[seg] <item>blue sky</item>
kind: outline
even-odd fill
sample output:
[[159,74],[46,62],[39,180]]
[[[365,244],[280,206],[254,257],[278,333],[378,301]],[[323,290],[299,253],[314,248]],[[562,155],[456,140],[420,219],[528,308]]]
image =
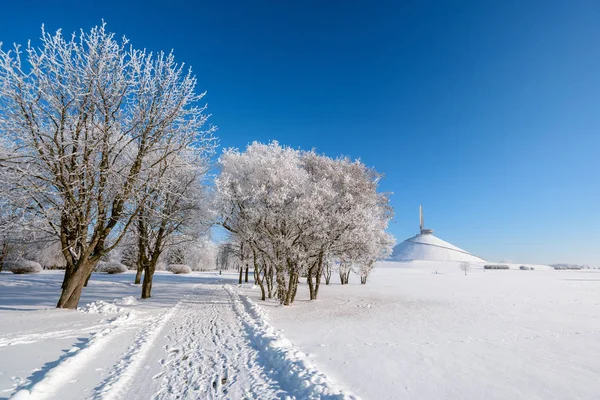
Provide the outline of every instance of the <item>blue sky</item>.
[[401,2],[309,1],[138,2],[104,1],[16,1],[3,4],[0,16],[0,39],[5,45],[38,39],[42,22],[51,31],[61,28],[67,33],[106,21],[110,30],[128,37],[135,46],[156,50],[174,50],[178,60],[192,66],[199,79],[199,89],[209,91],[206,98],[223,147],[244,147],[248,142],[274,139],[294,147],[313,148],[332,156],[342,154],[358,158],[386,175],[381,189],[391,192],[396,215],[390,230],[400,241],[418,232],[418,204],[424,205],[426,225],[435,229],[438,236],[487,259],[546,263],[561,262],[584,263],[600,266],[600,44],[600,2],[559,1],[425,1]]

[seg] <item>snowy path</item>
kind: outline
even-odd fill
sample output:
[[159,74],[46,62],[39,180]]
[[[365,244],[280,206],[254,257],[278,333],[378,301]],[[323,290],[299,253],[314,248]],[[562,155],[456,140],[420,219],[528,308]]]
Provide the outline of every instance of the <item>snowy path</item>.
[[[216,282],[196,285],[175,304],[152,309],[120,308],[120,314],[107,320],[83,345],[64,356],[35,383],[16,394],[15,398],[23,399],[40,398],[149,399],[357,399],[333,386],[328,378],[313,367],[304,354],[295,348],[266,322],[264,314],[255,304],[228,285]],[[60,330],[42,335],[23,335],[12,339],[0,338],[0,346],[20,345],[44,339],[51,336],[57,337],[73,335],[70,330]],[[94,384],[89,378],[95,371],[102,371]],[[106,358],[106,354],[119,345],[121,350]],[[112,304],[100,301],[100,308],[112,308]],[[87,389],[74,386],[89,381]],[[87,307],[97,307],[96,302]]]
[[[312,398],[329,399],[354,398],[342,395],[328,383],[325,377],[315,369],[304,359],[304,355],[298,352],[266,323],[263,316],[258,314],[256,307],[246,297],[241,297],[227,285],[198,285],[193,294],[188,295],[176,307],[164,332],[167,342],[164,346],[166,356],[160,360],[162,371],[152,377],[160,382],[160,388],[151,397],[155,399],[283,399],[287,398],[308,399]],[[136,393],[128,393],[126,398],[136,398]]]
[[283,392],[277,382],[270,378],[264,367],[259,361],[258,351],[252,348],[246,337],[242,319],[236,312],[233,302],[238,301],[236,295],[220,286],[205,285],[194,294],[188,296],[177,308],[171,320],[171,326],[167,334],[168,343],[165,347],[167,355],[161,362],[164,370],[155,378],[160,378],[162,383],[159,392],[154,395],[157,399],[196,398],[214,399],[228,397],[239,399],[244,398],[253,399],[278,398]]

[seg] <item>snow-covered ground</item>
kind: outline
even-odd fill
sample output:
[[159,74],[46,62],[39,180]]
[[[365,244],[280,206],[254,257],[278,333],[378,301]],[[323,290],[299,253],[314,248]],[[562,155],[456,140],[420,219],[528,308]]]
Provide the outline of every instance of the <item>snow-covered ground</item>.
[[352,276],[350,285],[340,286],[334,276],[332,285],[321,287],[319,301],[307,301],[306,286],[301,283],[295,304],[288,308],[257,300],[259,290],[249,283],[238,288],[234,274],[196,273],[185,276],[158,272],[151,300],[141,302],[132,274],[111,275],[95,274],[83,296],[78,312],[54,309],[62,273],[48,271],[35,275],[0,274],[0,398],[53,398],[68,399],[229,398],[234,399],[305,398],[424,399],[597,399],[600,387],[600,275],[597,271],[558,271],[537,269],[533,271],[472,269],[466,277],[456,263],[413,262],[409,263],[380,263],[364,287]]
[[271,303],[258,303],[268,312],[270,322],[314,362],[320,370],[364,399],[600,399],[600,283],[600,271],[557,271],[539,268],[533,271],[474,269],[465,276],[456,263],[412,262],[408,263],[380,263],[365,286],[359,285],[357,276],[351,277],[351,285],[341,287],[334,275],[332,286],[322,288],[318,302],[303,301],[308,297],[305,286],[299,287],[298,300],[288,310]]
[[0,273],[0,398],[33,399],[170,399],[174,398],[205,399],[266,399],[277,398],[316,399],[354,399],[348,392],[344,393],[325,376],[313,367],[310,362],[266,322],[257,306],[229,285],[235,278],[234,274],[200,273],[185,275],[158,272],[153,287],[153,298],[144,302],[136,300],[141,288],[132,284],[134,275],[130,273],[118,275],[95,274],[84,294],[79,311],[59,310],[52,308],[58,296],[62,274],[58,272],[44,272],[35,276]]

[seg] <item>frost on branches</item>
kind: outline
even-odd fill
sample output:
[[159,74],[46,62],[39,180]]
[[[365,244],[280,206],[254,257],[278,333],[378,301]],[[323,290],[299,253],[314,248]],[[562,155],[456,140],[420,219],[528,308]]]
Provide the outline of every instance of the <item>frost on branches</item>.
[[151,53],[131,47],[126,39],[118,40],[102,26],[65,38],[60,31],[50,34],[42,30],[41,46],[23,49],[18,46],[11,50],[0,49],[0,133],[11,152],[0,157],[0,180],[11,184],[12,206],[21,212],[23,224],[40,221],[59,241],[67,265],[62,292],[57,307],[76,309],[85,282],[101,258],[113,249],[136,222],[139,212],[155,201],[154,187],[161,189],[161,196],[172,190],[162,178],[174,179],[168,173],[175,158],[186,149],[193,148],[197,154],[206,155],[213,151],[216,144],[212,134],[213,128],[203,129],[208,117],[204,112],[205,106],[198,103],[204,95],[195,93],[196,77],[175,62],[173,54]]
[[221,174],[216,180],[218,209],[221,213],[221,223],[232,235],[236,243],[249,249],[255,272],[255,279],[261,288],[263,300],[267,291],[271,294],[271,288],[281,304],[288,305],[294,301],[299,276],[307,276],[311,299],[317,298],[324,266],[334,260],[348,268],[356,268],[364,284],[375,261],[390,254],[395,240],[385,231],[392,216],[388,195],[377,191],[380,175],[360,162],[344,158],[333,159],[310,151],[302,151],[282,146],[275,142],[264,144],[254,142],[243,152],[233,149],[226,150],[220,158]]

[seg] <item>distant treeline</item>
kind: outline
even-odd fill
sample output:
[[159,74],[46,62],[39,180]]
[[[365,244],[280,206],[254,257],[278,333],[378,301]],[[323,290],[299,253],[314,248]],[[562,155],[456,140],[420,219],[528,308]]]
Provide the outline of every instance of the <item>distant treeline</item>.
[[564,264],[551,264],[550,266],[557,270],[573,270],[590,269],[590,266],[588,265],[567,264],[562,263]]

